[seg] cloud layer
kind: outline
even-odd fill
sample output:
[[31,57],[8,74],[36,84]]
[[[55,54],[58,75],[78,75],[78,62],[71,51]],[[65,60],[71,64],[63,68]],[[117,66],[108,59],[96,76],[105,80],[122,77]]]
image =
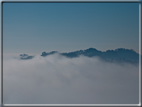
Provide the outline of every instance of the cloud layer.
[[138,91],[139,87],[138,80],[139,82],[139,72],[138,66],[124,63],[122,64],[110,63],[102,61],[98,57],[90,58],[81,56],[77,58],[71,58],[73,59],[66,58],[57,54],[55,54],[47,57],[35,56],[35,58],[28,60],[8,59],[4,60],[4,71],[3,69],[4,75],[4,104],[134,104],[139,103],[138,101],[139,95]]

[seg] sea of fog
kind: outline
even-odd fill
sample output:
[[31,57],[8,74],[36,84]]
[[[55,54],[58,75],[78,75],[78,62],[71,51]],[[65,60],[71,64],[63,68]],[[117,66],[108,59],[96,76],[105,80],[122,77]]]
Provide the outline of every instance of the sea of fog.
[[33,59],[27,60],[20,60],[14,57],[4,58],[3,65],[3,78],[4,104],[135,104],[139,103],[139,66],[126,63],[121,64],[115,63],[105,62],[96,57],[90,58],[83,56],[76,58],[68,58],[61,56],[58,54],[53,54],[55,55],[50,55],[46,57],[36,55]]

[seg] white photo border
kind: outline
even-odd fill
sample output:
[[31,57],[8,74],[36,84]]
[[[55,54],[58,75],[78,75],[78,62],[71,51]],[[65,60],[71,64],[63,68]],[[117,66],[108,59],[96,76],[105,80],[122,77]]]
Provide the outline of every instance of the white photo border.
[[[42,1],[38,0],[14,0],[16,1],[12,0],[7,0],[5,1],[1,1],[1,107],[44,107],[49,106],[47,107],[52,106],[81,106],[85,107],[90,106],[141,106],[141,67],[142,63],[141,65],[142,56],[141,58],[142,53],[141,46],[142,45],[141,42],[142,30],[141,32],[142,28],[142,0],[87,0],[89,1],[85,0],[40,0]],[[3,104],[3,3],[42,3],[40,2],[45,3],[52,3],[50,2],[55,3],[79,3],[77,2],[82,3],[82,2],[89,3],[139,3],[139,104]]]

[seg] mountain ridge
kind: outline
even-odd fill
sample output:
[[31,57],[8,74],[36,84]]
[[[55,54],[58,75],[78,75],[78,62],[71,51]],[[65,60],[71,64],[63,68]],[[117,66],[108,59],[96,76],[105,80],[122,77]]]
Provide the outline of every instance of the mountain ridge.
[[[123,62],[134,63],[138,63],[139,61],[139,54],[137,53],[132,49],[118,48],[114,50],[109,50],[102,52],[104,51],[100,51],[94,48],[90,48],[83,50],[79,50],[71,52],[67,52],[59,53],[58,51],[44,52],[46,51],[42,52],[42,54],[40,56],[44,57],[55,54],[56,53],[57,53],[68,58],[76,58],[80,56],[81,55],[88,57],[98,57],[102,59],[103,60],[111,62]],[[26,54],[20,54],[20,59],[30,59],[34,58],[34,56],[30,56]]]

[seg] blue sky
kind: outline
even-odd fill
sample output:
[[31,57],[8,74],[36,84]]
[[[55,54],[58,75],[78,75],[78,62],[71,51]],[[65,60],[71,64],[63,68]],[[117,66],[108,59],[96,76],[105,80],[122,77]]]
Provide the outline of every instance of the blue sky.
[[61,52],[73,51],[82,49],[86,49],[92,47],[96,48],[96,49],[104,51],[110,49],[123,48],[134,49],[137,53],[139,50],[139,3],[3,3],[3,43],[4,53],[40,53],[44,51],[53,51],[55,50]]

